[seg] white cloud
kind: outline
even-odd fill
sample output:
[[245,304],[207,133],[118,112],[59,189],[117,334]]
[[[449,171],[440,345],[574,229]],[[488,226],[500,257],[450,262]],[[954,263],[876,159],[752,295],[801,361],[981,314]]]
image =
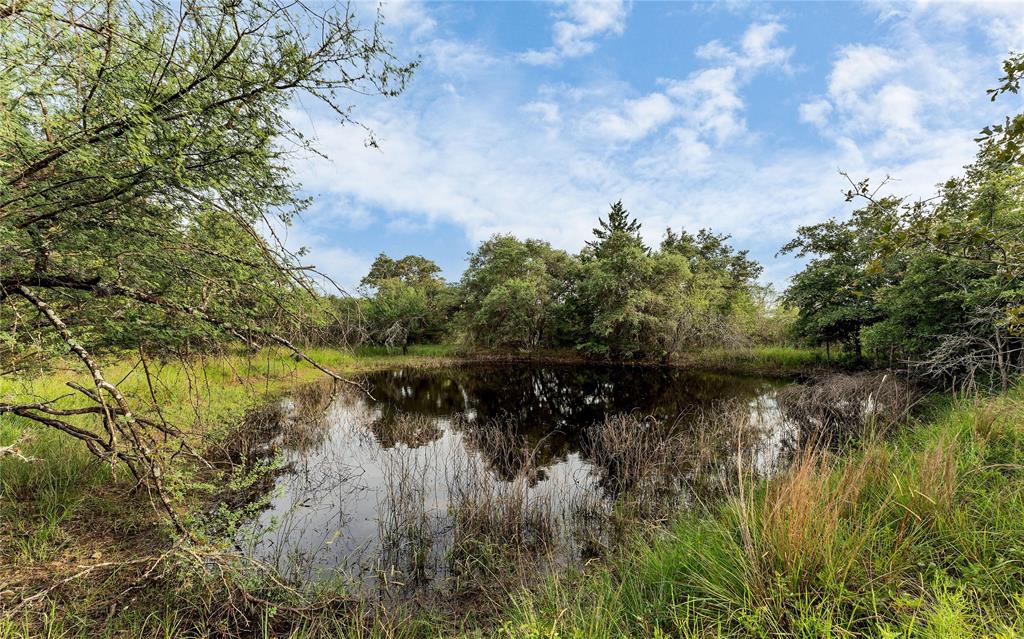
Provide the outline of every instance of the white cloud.
[[788,62],[793,53],[793,49],[775,45],[776,38],[786,30],[777,20],[751,24],[741,38],[739,50],[734,50],[716,39],[698,48],[696,52],[697,56],[704,59],[721,62],[743,69],[755,69],[768,66],[777,66],[788,69]]
[[571,0],[558,3],[561,8],[555,13],[559,19],[553,24],[553,43],[551,47],[541,50],[530,50],[520,54],[519,59],[527,64],[538,65],[553,65],[567,58],[578,58],[593,52],[596,47],[595,39],[607,35],[620,35],[624,32],[628,9],[623,0]]
[[428,42],[423,50],[436,70],[444,74],[462,74],[478,72],[499,63],[499,59],[477,44],[437,38]]
[[590,125],[600,134],[614,141],[635,141],[645,137],[656,129],[670,121],[676,114],[676,107],[668,97],[661,93],[653,93],[638,99],[625,101],[620,112],[612,112],[604,110],[592,114]]
[[766,22],[768,23],[755,24],[748,28],[742,39],[742,50],[744,55],[741,59],[741,65],[757,67],[772,65],[786,65],[794,49],[773,46],[777,36],[786,29],[778,22]]
[[738,87],[737,72],[734,67],[714,67],[694,73],[683,81],[666,81],[666,92],[680,102],[682,111],[690,125],[701,133],[709,135],[720,143],[743,131],[746,127],[742,112],[744,104],[737,91]]
[[[760,69],[786,66],[792,50],[774,45],[776,38],[785,28],[775,22],[752,24],[741,37],[738,54],[720,41],[713,41],[697,49],[698,58],[728,62],[724,66],[713,66],[693,72],[684,79],[663,79],[659,82],[665,87],[664,92],[655,92],[636,99],[626,99],[617,108],[599,107],[581,117],[582,130],[614,142],[639,142],[673,121],[682,122],[671,133],[678,140],[684,140],[682,155],[690,159],[685,165],[702,166],[709,140],[719,146],[745,132],[744,103],[738,92]],[[604,100],[613,92],[607,91]]]
[[915,0],[910,2],[894,3],[884,0],[876,0],[875,4],[882,19],[889,21],[901,21],[926,27],[936,27],[946,31],[963,32],[973,27],[979,28],[994,47],[1005,52],[1020,49],[1024,43],[1024,13],[1019,2],[1011,0],[995,0],[964,2],[936,2],[932,0]]
[[710,146],[701,140],[696,131],[681,125],[671,129],[670,136],[665,139],[663,144],[655,148],[638,159],[632,167],[640,180],[647,181],[663,179],[670,176],[674,179],[691,179],[708,176],[709,163],[713,156],[713,152]]
[[421,39],[434,31],[437,26],[437,21],[430,15],[425,3],[419,0],[389,0],[380,4],[385,28],[394,31],[407,33],[412,41],[416,41]]
[[861,92],[875,83],[893,74],[902,65],[892,53],[883,47],[855,45],[842,50],[838,59],[834,64],[829,79],[829,95],[838,102],[848,102],[857,99]]
[[[993,7],[980,8],[968,4],[927,6],[917,5],[882,8],[891,30],[891,36],[881,43],[848,45],[839,50],[833,62],[824,93],[799,106],[801,120],[815,125],[826,139],[845,140],[844,144],[856,144],[865,156],[879,163],[918,156],[920,149],[929,148],[934,139],[948,139],[961,133],[963,123],[977,121],[978,129],[987,122],[976,120],[979,109],[992,110],[984,101],[985,91],[997,76],[999,60],[1005,50],[985,51],[984,47],[969,47],[963,35],[975,28],[987,29]],[[967,154],[958,164],[966,163],[971,157]]]
[[877,94],[878,118],[881,124],[891,130],[915,132],[921,129],[918,112],[921,100],[918,92],[908,86],[897,83],[891,83],[884,86]]
[[434,70],[447,75],[464,75],[488,69],[501,61],[499,57],[493,54],[480,44],[448,37],[433,16],[427,4],[421,0],[388,0],[380,4],[385,34],[388,38],[398,42],[399,46],[396,50],[402,57],[423,56],[425,63]]
[[825,99],[820,98],[810,102],[804,103],[799,106],[800,119],[805,122],[821,127],[825,127],[829,115],[833,109],[832,105]]
[[542,101],[533,101],[523,105],[521,109],[523,112],[537,115],[542,121],[548,124],[556,124],[561,121],[560,108],[557,103]]

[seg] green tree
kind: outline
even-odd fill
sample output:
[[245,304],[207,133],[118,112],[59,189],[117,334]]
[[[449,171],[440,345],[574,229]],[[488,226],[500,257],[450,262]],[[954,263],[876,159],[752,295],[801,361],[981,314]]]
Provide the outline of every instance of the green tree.
[[[898,198],[888,197],[870,201],[867,207],[855,211],[849,221],[830,220],[816,225],[799,227],[796,238],[781,248],[781,254],[794,253],[798,257],[813,256],[803,270],[794,276],[784,295],[785,302],[799,310],[794,329],[799,337],[814,344],[842,344],[859,358],[862,354],[861,330],[885,317],[878,304],[878,293],[892,274],[892,268],[882,269],[877,259],[878,241],[896,228],[898,213],[903,202]],[[868,183],[861,183],[860,188],[867,191]]]
[[444,282],[439,276],[441,269],[435,262],[419,255],[408,255],[397,260],[393,259],[381,252],[374,261],[368,274],[362,278],[360,283],[362,287],[374,288],[378,287],[387,280],[397,279],[411,285],[433,286]]
[[[815,256],[787,289],[786,300],[799,309],[795,327],[801,336],[815,343],[840,341],[859,351],[862,342],[877,360],[906,363],[919,372],[964,384],[994,380],[1006,389],[1012,376],[1024,368],[1024,173],[1020,159],[1024,114],[1019,114],[983,131],[978,159],[962,176],[942,183],[938,197],[923,202],[894,197],[879,197],[868,181],[852,182],[845,199],[865,202],[847,222],[832,221],[800,229],[798,236],[781,251]],[[1024,57],[1016,53],[1005,62],[1001,86],[989,92],[993,99],[1004,93],[1017,93],[1024,73]]]
[[756,282],[764,267],[748,257],[748,251],[737,251],[727,243],[729,236],[717,234],[708,229],[701,229],[695,236],[683,230],[677,233],[668,228],[661,244],[661,252],[677,254],[685,258],[692,276],[687,286],[684,313],[678,330],[680,346],[698,347],[719,346],[739,346],[753,337],[751,327],[769,312],[765,304],[764,292]]
[[304,206],[290,179],[288,148],[311,148],[283,115],[299,93],[322,100],[345,123],[353,120],[345,94],[398,95],[414,67],[394,60],[375,23],[363,28],[349,11],[245,0],[219,3],[139,3],[116,0],[85,6],[41,0],[7,3],[0,15],[0,221],[0,328],[5,370],[71,353],[88,372],[93,385],[74,390],[82,403],[76,414],[96,415],[95,429],[81,428],[46,403],[18,404],[0,397],[0,414],[14,414],[41,428],[55,428],[77,439],[103,459],[125,465],[163,497],[160,451],[175,445],[173,426],[163,424],[156,407],[126,397],[99,366],[97,356],[107,350],[148,343],[217,342],[293,344],[266,322],[277,314],[303,321],[291,302],[297,297],[319,298],[297,256],[263,233],[270,219],[286,223]]
[[519,240],[509,235],[496,235],[483,243],[469,258],[469,263],[460,283],[460,310],[461,323],[469,341],[479,345],[520,349],[556,345],[561,335],[561,323],[567,278],[575,262],[569,255],[540,240]]
[[362,288],[371,295],[365,303],[368,328],[372,340],[390,346],[401,346],[405,352],[409,343],[425,343],[437,341],[447,329],[452,304],[450,291],[443,279],[439,276],[440,270],[436,263],[421,256],[411,255],[395,260],[382,253],[375,260],[369,272],[361,281]]
[[938,198],[932,202],[907,204],[901,209],[898,229],[877,241],[880,262],[894,273],[877,298],[885,318],[865,331],[865,342],[882,358],[909,362],[926,373],[970,382],[978,377],[995,377],[1002,386],[1008,386],[1011,375],[1024,364],[1024,321],[1024,213],[1024,167],[1004,164],[992,147],[986,147],[964,176],[946,181]]
[[[1024,112],[1006,117],[1002,123],[984,127],[977,141],[982,142],[989,156],[1005,164],[1019,164],[1024,158]],[[993,101],[1003,94],[1019,94],[1021,82],[1024,77],[1024,53],[1011,53],[1004,61],[1002,67],[1005,75],[999,79],[1000,85],[987,91]]]
[[614,236],[639,239],[639,233],[641,226],[638,220],[632,218],[623,205],[621,200],[612,204],[607,218],[599,218],[597,227],[592,230],[595,239],[586,243],[588,247],[595,250]]
[[582,252],[569,303],[575,343],[586,352],[615,359],[667,357],[678,349],[680,321],[683,316],[685,286],[690,276],[686,258],[675,252],[652,253],[640,236],[640,225],[619,202],[612,205],[607,219],[600,219],[592,240]]

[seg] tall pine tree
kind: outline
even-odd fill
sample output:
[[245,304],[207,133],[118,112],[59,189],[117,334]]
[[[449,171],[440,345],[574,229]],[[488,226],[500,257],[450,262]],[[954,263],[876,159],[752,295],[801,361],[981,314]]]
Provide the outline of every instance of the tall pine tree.
[[644,252],[649,253],[649,249],[643,245],[639,232],[642,225],[624,208],[621,199],[613,204],[606,218],[598,218],[599,226],[593,229],[594,240],[585,243],[594,256],[599,256],[611,244],[625,243],[643,247]]

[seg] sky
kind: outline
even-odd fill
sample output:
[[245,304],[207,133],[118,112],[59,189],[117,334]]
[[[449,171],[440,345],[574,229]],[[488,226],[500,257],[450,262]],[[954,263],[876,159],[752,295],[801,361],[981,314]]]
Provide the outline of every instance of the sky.
[[[990,101],[985,90],[996,86],[1007,52],[1024,49],[1024,3],[966,3],[524,2],[407,2],[383,4],[384,30],[400,60],[422,60],[406,92],[394,99],[353,96],[353,116],[373,131],[378,148],[366,146],[366,130],[341,125],[315,100],[297,99],[287,117],[325,157],[306,153],[292,159],[295,178],[313,204],[286,232],[288,245],[309,249],[305,258],[352,293],[378,253],[422,255],[438,263],[449,280],[459,279],[468,253],[496,232],[541,239],[573,253],[580,249],[611,202],[620,200],[641,223],[645,240],[656,246],[666,228],[723,232],[765,266],[764,281],[782,289],[801,262],[776,254],[798,227],[851,213],[841,194],[848,184],[839,171],[878,182],[889,176],[888,192],[924,199],[974,158],[978,130],[1024,108],[1020,97]],[[363,4],[355,10],[372,18],[377,5]]]

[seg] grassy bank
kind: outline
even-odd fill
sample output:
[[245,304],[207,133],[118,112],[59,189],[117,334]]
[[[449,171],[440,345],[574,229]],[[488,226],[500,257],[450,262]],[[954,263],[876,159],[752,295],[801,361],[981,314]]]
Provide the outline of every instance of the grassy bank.
[[[639,532],[634,540],[582,572],[555,577],[534,591],[513,593],[498,620],[424,618],[403,610],[392,617],[346,605],[312,609],[297,627],[274,620],[274,605],[254,603],[248,636],[341,637],[350,636],[555,638],[693,636],[976,636],[1014,636],[1024,625],[1024,386],[1007,396],[943,403],[891,439],[869,442],[847,458],[807,455],[785,476],[769,484],[746,482],[742,497],[710,512],[687,512],[668,527]],[[38,461],[0,460],[0,613],[24,594],[60,585],[25,613],[0,623],[0,639],[36,637],[106,637],[203,636],[222,632],[224,620],[207,618],[213,605],[199,575],[175,568],[161,584],[124,597],[123,589],[138,578],[142,565],[103,569],[63,584],[84,567],[144,557],[172,543],[147,497],[61,436],[43,431],[24,443],[21,450]],[[149,363],[156,395],[170,420],[190,425],[192,437],[203,438],[238,423],[243,410],[322,373],[273,349],[254,356],[226,355],[189,362]],[[432,366],[493,356],[461,353],[445,347],[413,347],[407,355],[378,348],[350,353],[321,349],[310,354],[326,366],[350,376],[394,366]],[[704,355],[708,368],[746,373],[798,374],[819,367],[823,354],[782,348]],[[70,372],[57,371],[0,387],[0,396],[21,398],[60,395]],[[107,374],[144,398],[150,391],[139,366],[126,360],[107,363]],[[0,417],[0,446],[16,440],[25,429],[23,423]]]
[[824,349],[781,346],[765,346],[739,349],[708,349],[693,353],[683,354],[673,363],[677,366],[728,373],[752,375],[779,376],[784,377],[809,374],[833,368],[847,368],[852,365],[848,358],[835,356],[828,358]]
[[[18,449],[30,462],[13,457],[0,458],[0,614],[24,593],[42,592],[94,564],[102,567],[95,573],[76,579],[46,597],[33,614],[0,623],[0,637],[75,636],[109,627],[111,636],[149,636],[157,626],[176,625],[175,615],[153,614],[164,606],[158,601],[151,610],[126,610],[105,619],[110,599],[135,577],[131,566],[106,569],[105,564],[140,559],[171,545],[171,537],[145,491],[134,491],[131,478],[96,461],[81,444],[62,434],[7,415],[0,416],[0,447],[19,442]],[[107,378],[118,381],[126,395],[137,396],[146,403],[155,395],[164,419],[182,427],[194,443],[214,439],[237,425],[246,410],[295,385],[323,377],[323,373],[304,362],[295,362],[285,350],[269,349],[254,355],[240,353],[201,357],[188,361],[146,362],[152,377],[148,383],[138,357],[130,355],[103,363]],[[321,364],[353,379],[364,373],[397,366],[433,366],[452,361],[450,347],[410,347],[408,354],[386,349],[361,349],[355,352],[316,348],[308,353]],[[54,407],[69,407],[82,403],[69,395],[68,381],[90,382],[78,368],[55,368],[40,374],[0,380],[0,399],[13,402],[63,397]],[[98,427],[86,416],[69,420],[84,428]],[[168,601],[165,612],[181,606],[181,602]]]
[[458,352],[459,358],[464,361],[487,363],[518,362],[528,363],[583,364],[606,364],[628,366],[659,366],[744,375],[757,375],[781,377],[805,376],[833,369],[848,369],[854,366],[852,359],[843,354],[828,357],[824,349],[784,346],[759,346],[747,348],[727,349],[707,349],[680,354],[667,361],[661,359],[614,361],[590,357],[577,350],[569,349],[543,349],[530,351],[502,350],[467,350]]
[[518,596],[502,629],[505,637],[583,638],[600,637],[847,637],[1015,637],[1024,632],[1024,384],[1006,396],[947,403],[888,442],[867,443],[857,452],[839,461],[817,453],[804,456],[785,475],[769,483],[747,486],[745,493],[714,513],[682,515],[666,533],[639,538],[600,568],[552,581],[537,593]]

